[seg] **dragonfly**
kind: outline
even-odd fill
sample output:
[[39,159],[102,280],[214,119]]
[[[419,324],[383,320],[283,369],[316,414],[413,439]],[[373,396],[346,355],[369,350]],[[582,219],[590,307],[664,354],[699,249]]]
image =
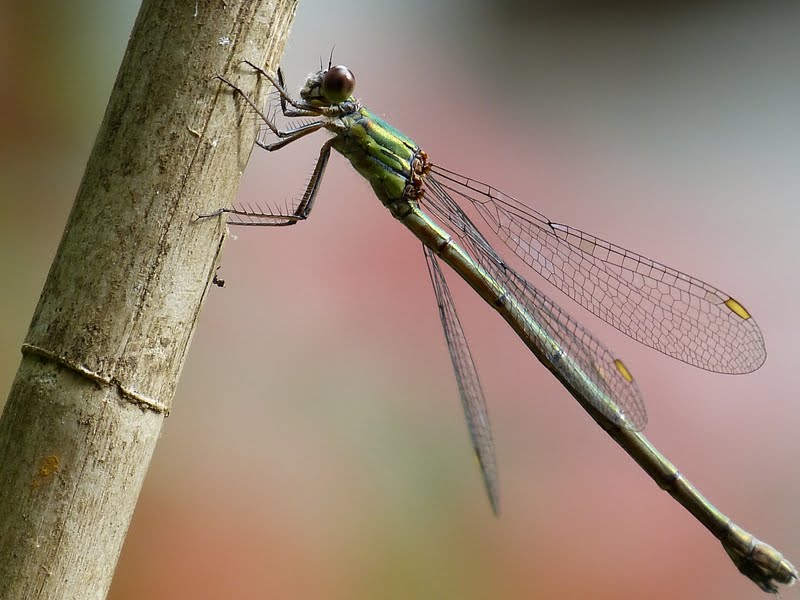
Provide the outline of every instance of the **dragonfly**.
[[255,144],[272,153],[319,131],[329,131],[303,195],[291,210],[273,210],[248,204],[225,207],[201,217],[225,215],[229,224],[247,226],[291,226],[309,218],[333,149],[345,157],[366,180],[386,209],[421,241],[472,444],[493,512],[499,514],[497,463],[484,393],[441,263],[445,263],[499,313],[530,350],[600,426],[622,447],[660,487],[669,493],[720,541],[737,568],[766,592],[777,593],[779,584],[790,585],[799,577],[796,569],[779,551],[751,535],[710,503],[642,433],[648,418],[637,382],[624,362],[563,309],[534,286],[497,252],[476,222],[524,265],[601,319],[646,346],[698,368],[720,373],[741,374],[757,370],[767,358],[762,333],[747,309],[731,295],[699,279],[567,225],[557,223],[496,188],[438,165],[411,139],[362,105],[354,96],[355,76],[346,66],[329,64],[308,76],[296,99],[288,92],[281,68],[273,75],[250,61],[240,63],[268,82],[279,99],[280,111],[291,125],[281,130],[276,120],[278,108],[262,110],[256,100],[223,75],[216,78],[247,104],[263,123]]

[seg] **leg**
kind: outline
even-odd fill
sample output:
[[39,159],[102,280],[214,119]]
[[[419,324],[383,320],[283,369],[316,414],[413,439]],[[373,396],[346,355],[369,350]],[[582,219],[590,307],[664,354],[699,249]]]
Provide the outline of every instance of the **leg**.
[[273,143],[267,144],[258,140],[255,143],[260,147],[271,152],[282,148],[287,145],[320,129],[325,126],[323,122],[316,121],[311,123],[306,124],[291,130],[283,131],[276,134],[283,139]]
[[335,138],[331,138],[321,147],[319,158],[312,173],[310,180],[302,199],[295,212],[297,216],[298,220],[305,220],[310,213],[323,177],[330,155]]
[[275,147],[267,147],[272,145],[258,144],[269,151],[278,149],[293,141],[321,128],[325,125],[325,121],[315,121],[294,129],[283,131],[277,128],[273,121],[269,119],[250,97],[240,88],[227,79],[222,76],[218,75],[214,77],[231,88],[244,99],[268,127],[274,135],[283,139],[283,142]]
[[[264,76],[275,88],[280,96],[281,100],[282,111],[284,115],[289,117],[304,116],[318,116],[322,113],[315,108],[304,103],[293,100],[286,90],[282,72],[280,68],[278,70],[278,76],[277,81],[275,78],[260,67],[248,60],[243,60],[240,64],[244,63],[248,65],[252,68],[260,75]],[[292,106],[296,110],[287,110],[286,103]]]
[[[310,111],[293,109],[291,110],[287,109],[287,104],[286,97],[279,92],[282,112],[284,116],[289,117],[311,116]],[[277,71],[278,81],[283,89],[285,89],[285,84],[282,69],[279,67]]]
[[328,141],[322,146],[318,160],[313,171],[307,187],[300,202],[292,214],[269,213],[249,207],[243,208],[222,208],[207,214],[198,215],[197,219],[219,216],[224,213],[241,217],[228,223],[233,225],[250,226],[289,226],[306,219],[310,213],[330,156],[331,149],[335,138]]

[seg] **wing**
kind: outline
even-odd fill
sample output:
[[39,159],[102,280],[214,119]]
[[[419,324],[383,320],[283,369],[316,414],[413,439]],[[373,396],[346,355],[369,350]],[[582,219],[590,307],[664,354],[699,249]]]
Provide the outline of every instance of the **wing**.
[[555,223],[511,197],[490,186],[462,176],[441,167],[433,166],[432,175],[442,189],[472,205],[491,229],[526,264],[577,302],[600,318],[641,343],[684,362],[714,372],[736,374],[752,372],[763,364],[766,354],[763,338],[757,324],[744,307],[730,295],[700,280],[569,226]]
[[619,358],[614,356],[601,342],[557,305],[502,261],[488,242],[436,178],[425,178],[426,193],[420,201],[439,221],[447,227],[473,259],[510,293],[516,303],[535,319],[537,331],[527,331],[541,354],[547,358],[551,369],[580,388],[590,385],[602,392],[585,398],[610,421],[618,426],[637,431],[646,427],[647,415],[640,391],[630,372]]
[[484,395],[465,335],[456,311],[454,302],[439,264],[435,256],[427,247],[423,247],[430,277],[434,289],[442,325],[455,374],[472,444],[481,472],[486,490],[494,513],[499,514],[499,492],[497,480],[497,468],[493,440]]

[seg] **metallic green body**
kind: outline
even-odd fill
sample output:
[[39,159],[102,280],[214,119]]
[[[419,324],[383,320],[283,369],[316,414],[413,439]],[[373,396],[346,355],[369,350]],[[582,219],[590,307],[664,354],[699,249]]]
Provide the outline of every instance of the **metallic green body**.
[[[775,582],[790,584],[797,578],[797,571],[778,551],[738,526],[704,497],[642,433],[623,426],[627,418],[611,398],[593,382],[592,378],[545,330],[499,281],[484,269],[434,220],[420,208],[417,199],[408,193],[412,180],[413,160],[421,150],[415,142],[363,107],[352,113],[332,119],[324,126],[337,135],[332,146],[347,158],[359,173],[368,180],[381,202],[428,248],[446,263],[504,318],[544,366],[552,372],[595,421],[639,464],[657,484],[681,504],[719,540],[738,569],[766,591],[776,592]],[[498,510],[495,473],[484,471],[483,475],[494,511]],[[475,452],[483,470],[486,465],[477,447]]]
[[[468,255],[446,232],[418,207],[416,201],[406,198],[406,190],[411,181],[412,161],[421,149],[414,141],[362,106],[356,112],[330,121],[326,127],[337,135],[332,146],[348,159],[357,171],[368,181],[383,204],[441,259],[453,268],[492,306],[496,308],[524,340],[536,337],[541,345],[530,344],[540,361],[560,379],[559,370],[553,368],[554,362],[559,362],[562,372],[567,371],[573,386],[580,381],[582,396],[592,398],[595,406],[606,406],[606,413],[616,413],[618,422],[625,422],[625,417],[615,405],[614,401],[604,393],[569,355],[563,352],[559,346],[528,313],[515,302],[512,296]],[[546,348],[546,356],[542,356],[539,346]]]
[[325,127],[337,135],[332,147],[346,157],[360,174],[368,180],[379,199],[385,205],[402,198],[411,175],[411,161],[420,148],[415,142],[369,111],[365,108],[360,108],[357,112],[331,120]]
[[[343,90],[352,95],[354,77],[345,67],[328,67],[334,75],[349,74],[349,88],[335,79],[326,79],[327,69],[311,75],[300,93],[303,102],[293,101],[283,87],[280,75],[277,80],[251,63],[247,63],[271,81],[280,93],[282,109],[286,117],[320,117],[283,133],[263,114],[259,112],[271,131],[282,139],[272,144],[258,144],[271,152],[324,127],[336,136],[324,145],[305,195],[293,214],[287,215],[232,210],[218,211],[242,215],[248,219],[264,218],[267,225],[290,225],[307,218],[332,147],[347,158],[358,172],[369,182],[378,197],[396,219],[411,231],[431,253],[446,263],[504,318],[543,365],[550,370],[598,424],[640,465],[657,484],[679,502],[720,541],[738,569],[767,592],[777,592],[777,584],[792,584],[798,577],[797,571],[778,551],[739,527],[709,502],[641,433],[633,428],[624,411],[596,382],[596,375],[605,380],[602,372],[592,373],[567,351],[571,342],[566,336],[559,343],[536,318],[538,308],[515,294],[522,279],[499,259],[481,262],[467,251],[473,235],[482,243],[489,244],[475,228],[469,233],[463,222],[451,220],[449,232],[419,205],[429,209],[424,194],[444,170],[429,166],[428,159],[415,142],[363,107],[351,96],[339,102]],[[473,423],[468,410],[467,420],[493,508],[498,511],[497,486],[493,450],[488,423]],[[749,319],[749,314],[729,297],[734,306],[726,305],[742,319]],[[258,106],[231,82],[219,78],[244,96],[248,103],[258,112]],[[521,219],[530,219],[529,226],[539,218],[531,213],[521,212]],[[491,200],[492,196],[482,189],[467,188]],[[486,438],[474,435],[481,427],[486,428]],[[620,374],[630,382],[630,373],[626,369]],[[332,95],[325,95],[329,83],[333,88]],[[439,198],[448,193],[439,186]],[[248,220],[239,224],[250,225],[260,223]]]

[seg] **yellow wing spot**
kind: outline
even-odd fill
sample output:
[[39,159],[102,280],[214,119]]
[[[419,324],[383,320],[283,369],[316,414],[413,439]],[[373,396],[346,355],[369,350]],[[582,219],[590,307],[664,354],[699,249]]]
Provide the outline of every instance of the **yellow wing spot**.
[[750,319],[752,317],[747,310],[737,301],[730,296],[724,303],[730,310],[744,320]]
[[615,358],[614,364],[618,371],[621,376],[629,383],[633,383],[633,376],[621,360]]

